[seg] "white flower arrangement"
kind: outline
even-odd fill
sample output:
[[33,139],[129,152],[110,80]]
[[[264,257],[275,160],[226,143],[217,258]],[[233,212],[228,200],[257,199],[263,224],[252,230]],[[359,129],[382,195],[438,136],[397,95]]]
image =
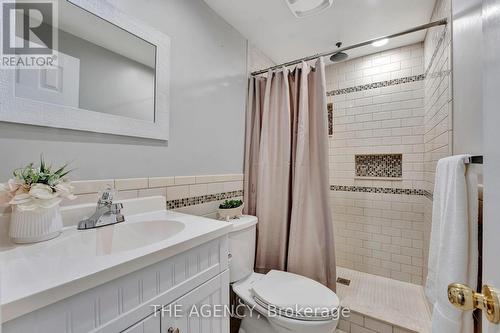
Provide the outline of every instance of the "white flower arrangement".
[[9,204],[15,206],[22,211],[28,211],[43,208],[50,208],[56,206],[65,198],[71,200],[77,198],[72,194],[73,188],[68,181],[63,178],[72,170],[66,170],[67,164],[53,172],[50,166],[46,165],[42,156],[39,168],[32,163],[23,168],[13,171],[14,178],[10,179],[6,184],[0,184],[0,189],[8,193],[12,198]]

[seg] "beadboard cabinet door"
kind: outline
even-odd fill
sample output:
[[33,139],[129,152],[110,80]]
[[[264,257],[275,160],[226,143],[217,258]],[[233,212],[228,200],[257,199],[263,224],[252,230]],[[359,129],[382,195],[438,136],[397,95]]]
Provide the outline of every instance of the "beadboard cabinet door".
[[161,321],[160,316],[156,315],[153,314],[142,321],[136,324],[122,332],[123,333],[161,333]]
[[165,306],[161,319],[161,333],[167,333],[175,332],[184,333],[229,333],[229,316],[226,310],[229,304],[229,272],[227,270],[216,277],[190,292],[171,304]]

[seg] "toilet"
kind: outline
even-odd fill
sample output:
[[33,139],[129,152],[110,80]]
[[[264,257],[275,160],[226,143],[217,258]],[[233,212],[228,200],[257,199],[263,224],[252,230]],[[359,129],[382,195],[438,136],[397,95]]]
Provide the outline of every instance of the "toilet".
[[336,311],[340,311],[340,302],[337,296],[332,290],[313,280],[296,274],[280,271],[272,270],[266,274],[258,274],[253,271],[255,253],[257,217],[245,215],[237,219],[231,220],[233,228],[229,235],[229,261],[230,279],[233,291],[245,305],[245,309],[239,333],[333,333],[338,323],[338,315]]

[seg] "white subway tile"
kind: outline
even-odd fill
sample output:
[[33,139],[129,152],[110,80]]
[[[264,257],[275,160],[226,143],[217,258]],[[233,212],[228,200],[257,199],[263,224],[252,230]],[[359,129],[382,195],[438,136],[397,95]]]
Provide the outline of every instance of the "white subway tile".
[[115,185],[113,179],[104,179],[102,180],[90,180],[76,181],[72,181],[71,184],[74,188],[73,194],[97,193],[109,187],[113,188]]
[[208,194],[208,185],[206,184],[196,184],[194,185],[189,185],[189,192],[191,197],[194,197],[206,195]]
[[115,199],[117,200],[121,200],[138,198],[138,190],[119,190],[121,191],[117,191]]
[[159,187],[163,187],[170,186],[175,184],[174,179],[174,177],[152,177],[148,178],[148,187],[152,188]]
[[128,178],[126,179],[116,179],[115,182],[115,188],[118,190],[126,190],[139,189],[148,188],[148,178]]
[[140,189],[138,192],[138,197],[143,197],[158,196],[162,196],[166,197],[166,187],[156,187],[158,188]]
[[195,184],[196,182],[196,177],[194,176],[175,176],[174,179],[174,184],[177,185],[186,185]]
[[167,200],[174,200],[179,199],[188,198],[190,194],[188,185],[184,185],[182,186],[171,186],[167,187]]
[[207,194],[214,194],[223,193],[224,191],[224,183],[209,183],[211,184],[207,184]]

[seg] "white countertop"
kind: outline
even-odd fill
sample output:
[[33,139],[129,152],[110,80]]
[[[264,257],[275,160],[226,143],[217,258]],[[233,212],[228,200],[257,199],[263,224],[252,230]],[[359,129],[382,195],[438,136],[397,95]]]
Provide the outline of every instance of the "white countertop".
[[[163,210],[157,211],[126,216],[126,222],[100,228],[80,231],[73,227],[66,227],[61,236],[49,241],[27,245],[21,245],[3,250],[0,254],[2,264],[0,278],[0,298],[2,309],[2,323],[81,292],[165,259],[229,233],[232,227],[230,223]],[[148,232],[137,235],[137,224],[143,224]],[[159,221],[166,224],[171,223],[165,232]]]

